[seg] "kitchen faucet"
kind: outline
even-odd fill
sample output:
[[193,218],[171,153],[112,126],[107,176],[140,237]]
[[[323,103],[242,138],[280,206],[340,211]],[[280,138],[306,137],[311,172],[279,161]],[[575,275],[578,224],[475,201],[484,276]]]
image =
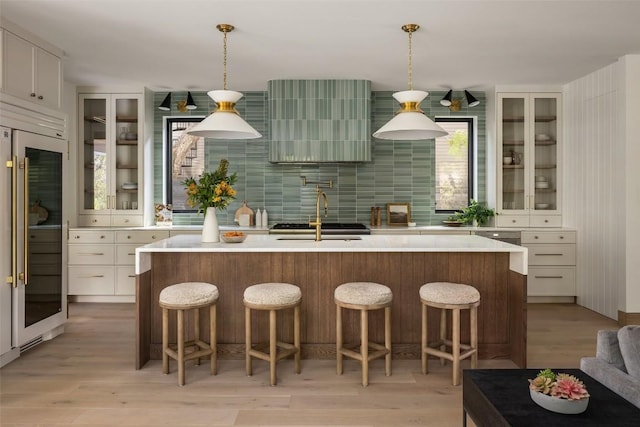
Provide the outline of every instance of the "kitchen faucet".
[[313,222],[309,220],[309,226],[315,226],[316,230],[315,235],[315,241],[321,241],[321,227],[320,202],[321,197],[325,198],[324,199],[324,203],[325,217],[329,216],[328,215],[328,199],[326,193],[321,190],[319,185],[316,185],[316,191],[317,195],[316,200],[316,220]]

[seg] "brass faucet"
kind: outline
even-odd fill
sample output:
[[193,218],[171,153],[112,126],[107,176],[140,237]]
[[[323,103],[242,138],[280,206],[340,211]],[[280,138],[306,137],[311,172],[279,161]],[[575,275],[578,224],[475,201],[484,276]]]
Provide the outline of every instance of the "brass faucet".
[[328,215],[328,199],[326,193],[320,190],[320,186],[318,184],[316,187],[317,198],[316,196],[316,220],[313,222],[309,220],[309,226],[313,226],[316,228],[315,237],[315,241],[321,241],[321,227],[320,202],[321,197],[324,198],[324,205],[325,217],[329,216]]

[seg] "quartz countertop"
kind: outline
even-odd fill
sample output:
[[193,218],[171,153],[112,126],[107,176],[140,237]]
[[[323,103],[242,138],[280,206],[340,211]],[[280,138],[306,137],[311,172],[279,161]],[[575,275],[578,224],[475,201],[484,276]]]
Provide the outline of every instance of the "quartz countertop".
[[249,234],[243,243],[202,243],[200,235],[180,235],[165,239],[136,248],[136,274],[147,270],[146,260],[141,260],[145,254],[156,252],[317,252],[504,252],[510,254],[510,268],[526,276],[527,272],[527,248],[473,235],[370,235],[348,236],[325,236],[321,242],[316,242],[311,235],[261,235]]

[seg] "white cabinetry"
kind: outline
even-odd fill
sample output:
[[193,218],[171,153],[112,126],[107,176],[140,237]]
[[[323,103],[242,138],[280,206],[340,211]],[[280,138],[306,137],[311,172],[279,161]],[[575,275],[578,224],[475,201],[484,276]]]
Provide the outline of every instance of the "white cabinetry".
[[562,136],[561,93],[498,93],[497,110],[497,206],[496,227],[559,227],[563,224],[560,213],[561,187],[561,140]]
[[84,93],[79,95],[79,157],[78,175],[79,187],[79,215],[78,222],[80,226],[143,226],[143,151],[142,142],[144,108],[142,94],[92,94]]
[[135,248],[142,245],[169,237],[169,230],[121,230],[114,229],[108,230],[74,229],[70,231],[69,246],[69,295],[73,295],[75,300],[79,301],[104,302],[133,302],[135,298]]
[[528,248],[529,265],[528,280],[528,297],[576,297],[576,231],[542,231],[523,231],[521,237],[523,246]]
[[[39,105],[53,109],[60,109],[62,96],[62,76],[61,51],[48,46],[45,48],[28,39],[28,34],[17,34],[4,28],[2,37],[3,73],[2,91],[7,94],[22,99],[33,102]],[[7,24],[3,21],[3,26]]]

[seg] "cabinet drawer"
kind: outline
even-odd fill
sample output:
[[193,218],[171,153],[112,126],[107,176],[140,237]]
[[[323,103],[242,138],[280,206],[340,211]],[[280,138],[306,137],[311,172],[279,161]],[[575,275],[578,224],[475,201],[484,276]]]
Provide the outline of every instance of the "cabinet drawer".
[[576,296],[575,267],[530,267],[528,273],[527,284],[528,292],[528,296]]
[[528,262],[529,266],[549,266],[553,265],[564,266],[575,266],[576,262],[576,246],[571,244],[565,245],[535,245],[525,245],[528,249]]
[[39,230],[29,229],[29,243],[46,242],[60,242],[62,239],[62,233],[60,229],[47,229],[43,230],[37,229]]
[[138,244],[120,244],[116,246],[116,264],[120,265],[135,266],[135,248],[141,245]]
[[544,231],[540,232],[536,231],[523,231],[521,237],[522,244],[535,243],[533,244],[542,243],[564,243],[571,244],[576,243],[576,231]]
[[108,215],[78,215],[78,225],[82,227],[92,227],[96,226],[103,227],[107,227],[111,225],[110,216]]
[[70,232],[69,243],[71,244],[82,243],[80,244],[91,243],[114,243],[114,232],[110,231],[100,230],[73,230]]
[[136,285],[135,266],[120,266],[116,268],[115,295],[135,295],[135,283]]
[[69,245],[68,250],[69,265],[113,265],[115,261],[115,249],[113,245],[97,245]]
[[68,270],[69,279],[68,292],[71,295],[114,295],[114,266],[70,266]]
[[111,218],[111,225],[118,227],[124,227],[143,226],[143,215],[113,215]]
[[115,239],[116,243],[128,243],[145,244],[164,239],[169,237],[169,230],[155,230],[151,231],[143,230],[126,230],[124,231],[116,231],[116,237]]
[[529,215],[507,215],[501,214],[496,216],[495,222],[497,227],[529,227]]
[[529,226],[532,227],[562,227],[562,217],[559,215],[533,215],[530,217]]

